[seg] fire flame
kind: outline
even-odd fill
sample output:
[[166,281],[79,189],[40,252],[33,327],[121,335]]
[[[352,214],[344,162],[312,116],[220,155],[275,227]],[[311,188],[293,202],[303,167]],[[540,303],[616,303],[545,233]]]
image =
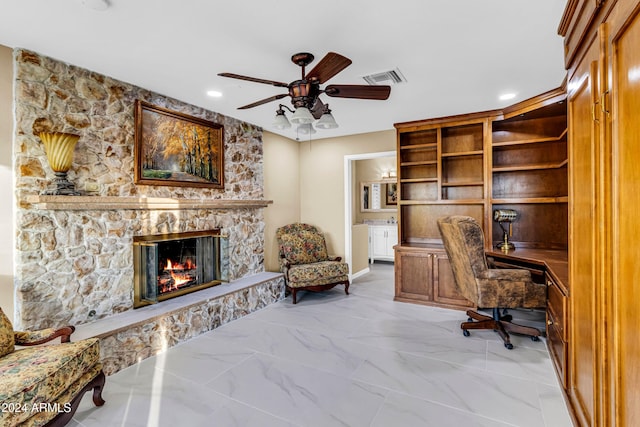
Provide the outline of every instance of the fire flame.
[[161,293],[171,292],[178,289],[187,283],[192,282],[195,278],[191,271],[197,267],[190,258],[187,258],[183,264],[173,262],[168,258],[164,271],[168,272],[173,280],[173,284],[170,279],[158,279],[160,289]]

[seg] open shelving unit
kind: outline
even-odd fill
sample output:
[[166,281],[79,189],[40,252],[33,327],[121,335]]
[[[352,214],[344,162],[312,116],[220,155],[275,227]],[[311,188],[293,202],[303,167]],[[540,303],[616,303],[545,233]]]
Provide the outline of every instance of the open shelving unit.
[[[568,188],[567,113],[563,95],[559,95],[545,105],[524,113],[514,114],[510,117],[492,122],[491,209],[513,209],[518,212],[518,217],[512,224],[513,234],[511,238],[516,247],[558,249],[566,249],[568,242]],[[498,224],[494,222],[491,229],[490,242],[498,242],[502,240],[502,231]]]
[[399,243],[396,247],[396,300],[455,308],[470,307],[457,293],[437,225],[439,216],[464,215],[474,217],[483,227],[487,250],[502,240],[502,231],[498,223],[493,222],[493,209],[515,209],[519,215],[512,225],[513,231],[512,241],[520,248],[566,249],[568,240],[567,127],[566,95],[564,89],[557,89],[505,109],[441,118],[396,124],[399,192],[398,206],[399,210],[398,231]]
[[408,243],[440,243],[440,237],[434,220],[425,221],[425,218],[434,218],[449,214],[469,214],[483,221],[486,195],[485,176],[487,160],[485,154],[485,136],[488,130],[489,122],[487,118],[466,120],[444,126],[440,123],[421,126],[416,130],[414,126],[407,129],[398,129],[398,164],[400,189],[399,193],[400,216],[403,222],[400,228],[400,241]]

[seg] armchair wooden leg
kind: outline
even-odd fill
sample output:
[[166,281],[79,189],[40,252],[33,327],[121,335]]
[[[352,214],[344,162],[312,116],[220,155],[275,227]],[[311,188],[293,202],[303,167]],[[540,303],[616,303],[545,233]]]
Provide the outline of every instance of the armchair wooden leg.
[[93,389],[93,393],[92,400],[96,406],[100,406],[104,405],[105,401],[102,397],[102,393],[104,386],[106,377],[103,371],[100,371],[97,377],[92,381]]
[[54,418],[49,421],[44,427],[62,427],[71,421],[79,405],[81,400],[85,393],[93,389],[93,401],[96,406],[102,406],[105,402],[101,395],[105,382],[105,375],[103,371],[101,371],[75,396],[74,396],[70,403],[70,410],[67,412],[61,412]]
[[291,288],[291,291],[293,304],[297,304],[297,292],[296,288]]

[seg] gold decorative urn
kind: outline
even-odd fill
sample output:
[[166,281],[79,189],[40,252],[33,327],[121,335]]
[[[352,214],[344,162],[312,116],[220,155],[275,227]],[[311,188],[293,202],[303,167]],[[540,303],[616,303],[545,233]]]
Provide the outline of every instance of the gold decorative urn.
[[74,184],[68,181],[67,174],[71,166],[73,158],[73,153],[80,135],[60,132],[41,132],[39,136],[44,145],[49,164],[55,175],[55,177],[50,188],[42,192],[43,195],[81,195],[75,189]]

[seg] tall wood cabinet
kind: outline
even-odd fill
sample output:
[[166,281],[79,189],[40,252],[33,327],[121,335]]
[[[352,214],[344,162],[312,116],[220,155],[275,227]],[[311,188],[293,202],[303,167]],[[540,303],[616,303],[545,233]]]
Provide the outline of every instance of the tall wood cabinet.
[[640,306],[638,302],[640,271],[637,255],[640,243],[640,229],[635,218],[640,205],[640,165],[638,154],[640,143],[640,0],[580,1],[568,1],[559,31],[565,38],[565,58],[568,71],[569,137],[569,206],[570,228],[569,256],[571,292],[569,333],[570,337],[567,393],[577,424],[583,426],[640,426],[640,340],[636,337],[640,326]]
[[397,300],[462,309],[474,306],[459,294],[455,285],[437,226],[437,218],[449,215],[467,215],[475,218],[484,230],[487,249],[502,240],[502,231],[492,217],[493,209],[515,209],[519,215],[512,227],[514,240],[518,247],[560,249],[567,248],[568,200],[567,171],[567,125],[565,91],[560,88],[540,95],[506,109],[396,124],[399,191],[399,240],[395,255]]
[[568,72],[569,168],[569,216],[570,220],[569,259],[570,270],[568,380],[566,392],[577,426],[640,426],[640,343],[637,334],[640,329],[640,304],[638,300],[640,265],[637,260],[640,247],[640,228],[635,217],[640,205],[640,159],[638,154],[640,145],[640,0],[570,0],[567,5],[559,30],[565,38],[565,55]]

